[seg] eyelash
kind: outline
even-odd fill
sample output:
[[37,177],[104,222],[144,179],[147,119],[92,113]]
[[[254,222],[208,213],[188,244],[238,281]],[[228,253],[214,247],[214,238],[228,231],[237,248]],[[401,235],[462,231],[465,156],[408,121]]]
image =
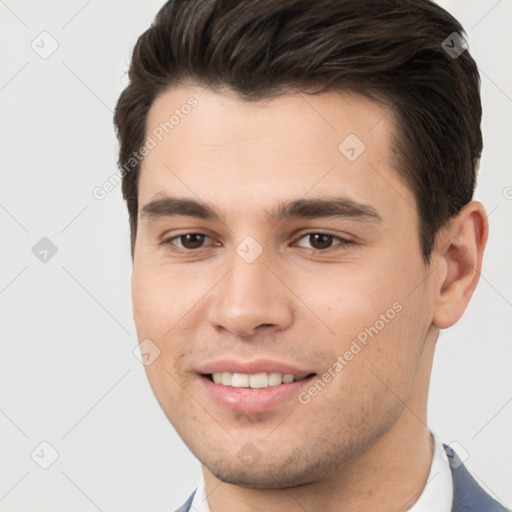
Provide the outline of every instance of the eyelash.
[[[331,237],[339,242],[336,246],[332,246],[325,249],[317,249],[311,248],[312,251],[319,253],[327,252],[337,247],[342,248],[355,245],[355,242],[341,237],[332,233],[315,231],[310,231],[302,234],[296,239],[295,243],[308,236],[315,235],[319,235]],[[165,246],[176,252],[187,253],[198,252],[206,247],[200,247],[195,249],[177,248],[174,245],[174,241],[188,235],[200,235],[212,239],[207,234],[198,232],[186,232],[166,239],[161,242],[161,245]]]

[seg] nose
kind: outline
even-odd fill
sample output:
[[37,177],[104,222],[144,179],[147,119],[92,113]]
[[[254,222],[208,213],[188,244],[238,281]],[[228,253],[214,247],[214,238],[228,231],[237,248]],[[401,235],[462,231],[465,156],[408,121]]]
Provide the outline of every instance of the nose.
[[279,273],[275,268],[271,269],[266,258],[263,254],[251,263],[245,262],[238,254],[234,254],[231,269],[216,287],[210,303],[208,318],[211,325],[219,330],[223,330],[240,337],[248,337],[266,329],[284,330],[293,322],[293,308],[292,299],[293,295],[278,277]]

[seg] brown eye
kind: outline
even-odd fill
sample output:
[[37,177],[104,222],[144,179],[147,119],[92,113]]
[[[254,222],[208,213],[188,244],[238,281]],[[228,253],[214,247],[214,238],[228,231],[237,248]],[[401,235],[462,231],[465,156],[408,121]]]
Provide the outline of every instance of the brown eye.
[[206,235],[202,233],[185,233],[180,235],[167,239],[162,242],[162,245],[170,247],[173,250],[178,251],[196,250],[202,248],[205,240],[211,238]]
[[181,235],[178,237],[180,241],[183,248],[188,249],[196,249],[201,247],[207,235],[196,233],[188,233],[190,234]]
[[318,233],[316,234],[312,234],[308,235],[310,244],[316,249],[326,249],[330,247],[333,241],[334,237],[330,235]]
[[[333,247],[333,243],[336,239],[339,243],[335,244],[335,246],[340,247],[344,247],[352,244],[353,242],[342,238],[338,236],[327,233],[305,233],[299,240],[298,244],[300,247],[311,248],[318,251],[329,249]],[[304,246],[299,242],[303,240],[307,240],[311,247]]]

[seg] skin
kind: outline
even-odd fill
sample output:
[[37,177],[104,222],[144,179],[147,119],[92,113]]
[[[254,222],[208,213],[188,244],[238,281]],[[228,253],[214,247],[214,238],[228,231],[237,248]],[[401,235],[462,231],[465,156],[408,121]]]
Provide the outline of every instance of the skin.
[[[139,188],[139,213],[132,281],[133,310],[139,339],[150,338],[162,354],[146,369],[150,384],[165,414],[202,466],[211,512],[304,510],[311,511],[395,511],[409,509],[424,488],[430,468],[433,446],[427,425],[426,408],[433,355],[439,329],[449,327],[460,318],[476,286],[488,231],[484,207],[474,200],[439,233],[430,266],[426,266],[421,255],[414,195],[393,167],[393,116],[381,106],[359,95],[333,92],[315,96],[291,93],[272,99],[248,103],[229,90],[215,92],[192,85],[173,88],[160,95],[149,110],[147,135],[193,95],[199,104],[143,159]],[[322,375],[351,345],[352,341],[398,301],[403,309],[305,406],[294,397],[269,412],[248,414],[230,411],[208,398],[196,370],[199,365],[225,357],[248,360],[266,356]],[[303,198],[325,198],[340,195],[375,208],[382,220],[330,217],[273,221],[265,215],[279,202]],[[221,221],[183,216],[153,217],[140,214],[144,205],[166,195],[203,201],[219,214]],[[337,148],[348,134],[355,134],[367,147],[355,161],[349,161]],[[249,265],[235,249],[249,235],[264,249],[260,256]],[[187,232],[208,234],[200,248],[191,250],[181,238],[168,239]],[[320,250],[307,234],[326,232],[335,235],[328,249]],[[249,442],[261,457],[250,466],[236,454]],[[353,241],[342,246],[336,236]]]

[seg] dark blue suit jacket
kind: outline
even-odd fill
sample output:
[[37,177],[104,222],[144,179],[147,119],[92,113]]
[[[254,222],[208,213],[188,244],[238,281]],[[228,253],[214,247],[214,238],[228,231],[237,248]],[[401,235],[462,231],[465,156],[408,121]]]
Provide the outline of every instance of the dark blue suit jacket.
[[[510,512],[485,492],[464,466],[457,455],[451,448],[444,445],[450,460],[453,482],[453,503],[451,512]],[[185,504],[175,512],[189,512],[195,491],[194,491]]]

